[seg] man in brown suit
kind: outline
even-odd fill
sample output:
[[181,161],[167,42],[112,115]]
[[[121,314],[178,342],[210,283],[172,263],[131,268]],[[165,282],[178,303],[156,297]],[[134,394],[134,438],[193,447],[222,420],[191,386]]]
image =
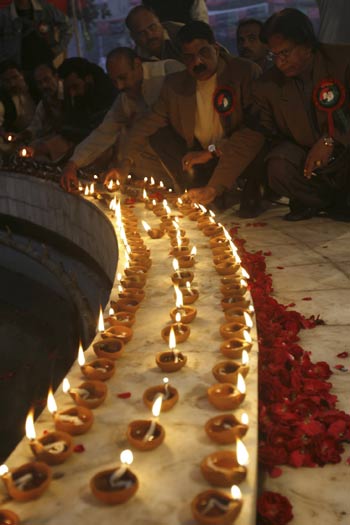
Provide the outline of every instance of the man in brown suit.
[[273,146],[268,156],[268,177],[271,188],[279,194],[289,197],[291,210],[284,218],[291,221],[308,219],[322,211],[334,219],[347,220],[349,205],[348,199],[350,162],[347,148],[350,142],[349,88],[350,84],[350,45],[321,45],[317,40],[310,20],[301,12],[295,9],[285,9],[268,18],[262,30],[261,38],[267,42],[275,60],[275,66],[257,81],[254,93],[255,129],[262,131],[272,142]]
[[214,201],[215,197],[227,192],[233,187],[236,180],[256,158],[264,142],[262,135],[243,126],[244,112],[251,102],[250,96],[252,82],[260,75],[261,69],[255,64],[242,58],[235,58],[220,51],[210,27],[203,22],[196,21],[188,24],[179,31],[178,35],[186,70],[168,76],[165,81],[159,98],[153,107],[153,111],[138,121],[130,133],[124,160],[119,173],[124,174],[132,169],[139,178],[154,175],[177,189],[194,188],[189,193],[189,197],[204,204]]

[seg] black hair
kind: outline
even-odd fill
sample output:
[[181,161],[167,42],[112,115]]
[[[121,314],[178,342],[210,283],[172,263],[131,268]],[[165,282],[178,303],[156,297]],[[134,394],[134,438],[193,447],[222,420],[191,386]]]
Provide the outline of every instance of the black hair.
[[35,73],[39,68],[44,67],[48,69],[55,75],[57,74],[57,70],[51,62],[45,62],[38,64],[34,69],[33,74],[35,74]]
[[157,15],[153,9],[144,5],[138,5],[136,6],[130,10],[125,20],[125,24],[129,30],[130,31],[132,31],[132,19],[134,15],[139,13],[140,12],[144,11],[148,12],[152,14],[158,19],[159,19]]
[[273,35],[280,34],[285,38],[292,41],[298,45],[302,44],[315,49],[318,45],[318,41],[311,21],[305,14],[298,10],[293,8],[286,8],[272,15],[263,25],[260,35],[260,39],[266,44]]
[[136,58],[139,58],[137,54],[133,49],[126,47],[118,47],[113,49],[107,54],[106,61],[107,65],[109,61],[115,58],[122,56],[127,59],[131,67],[132,65],[133,67]]
[[72,73],[76,73],[80,78],[84,79],[87,75],[94,75],[95,65],[87,60],[88,59],[78,57],[69,58],[64,60],[62,64],[59,67],[57,71],[60,78],[64,79]]
[[241,28],[246,26],[248,25],[252,25],[254,24],[259,26],[260,32],[263,26],[263,22],[257,19],[253,18],[244,18],[240,20],[237,26],[237,31],[236,29],[237,35]]
[[176,36],[176,40],[179,46],[181,46],[186,43],[189,43],[196,39],[201,39],[205,40],[210,44],[215,44],[216,40],[213,31],[210,26],[206,23],[201,21],[195,20],[197,21],[192,21],[185,25],[177,32]]
[[7,59],[0,62],[0,75],[2,75],[6,72],[11,69],[15,69],[20,72],[22,73],[22,70],[16,61],[11,59]]

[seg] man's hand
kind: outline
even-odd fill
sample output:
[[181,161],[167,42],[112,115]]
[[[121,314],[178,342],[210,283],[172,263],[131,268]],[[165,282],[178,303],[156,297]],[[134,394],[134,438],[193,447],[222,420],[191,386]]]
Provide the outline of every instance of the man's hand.
[[187,153],[182,159],[182,167],[184,171],[188,171],[191,170],[194,165],[200,164],[204,164],[210,160],[211,160],[212,156],[210,152],[206,150],[201,150],[203,151],[192,151]]
[[189,200],[194,203],[198,203],[204,205],[210,204],[214,200],[217,195],[217,190],[213,187],[209,186],[205,186],[201,188],[195,188],[188,191],[183,197]]
[[123,184],[127,178],[128,175],[130,171],[132,164],[131,160],[126,158],[120,162],[118,167],[116,168],[112,168],[107,174],[104,181],[104,185],[109,185],[107,184],[111,181],[109,180],[115,180],[113,181],[119,180],[120,184]]
[[77,191],[79,187],[79,181],[77,177],[77,166],[73,161],[69,161],[66,165],[60,180],[60,185],[65,191],[73,193]]
[[305,163],[304,170],[304,176],[309,179],[313,176],[313,170],[324,167],[328,164],[329,160],[332,155],[334,147],[325,144],[323,138],[320,138],[313,146],[309,152]]

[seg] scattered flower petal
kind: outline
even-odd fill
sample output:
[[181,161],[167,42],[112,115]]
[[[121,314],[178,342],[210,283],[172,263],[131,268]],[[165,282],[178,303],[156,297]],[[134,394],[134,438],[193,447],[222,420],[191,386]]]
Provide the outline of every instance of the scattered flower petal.
[[312,297],[305,297],[301,299],[304,301],[311,301],[312,299]]
[[76,453],[81,453],[85,451],[85,448],[83,444],[78,444],[74,446],[73,451]]
[[117,394],[117,397],[122,399],[126,399],[131,397],[131,393],[129,392],[125,392]]
[[343,351],[345,352],[342,352],[336,355],[338,356],[335,357],[341,358],[345,358],[349,356],[349,352]]

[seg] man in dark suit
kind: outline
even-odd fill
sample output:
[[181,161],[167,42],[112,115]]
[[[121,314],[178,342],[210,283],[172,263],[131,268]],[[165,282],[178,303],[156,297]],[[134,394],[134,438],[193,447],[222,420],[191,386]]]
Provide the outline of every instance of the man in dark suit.
[[284,9],[267,19],[260,36],[268,45],[274,57],[275,67],[265,73],[256,83],[254,94],[255,129],[260,129],[272,142],[272,148],[267,158],[269,184],[275,192],[290,198],[290,211],[284,218],[291,221],[307,219],[325,210],[331,217],[346,221],[349,214],[349,160],[348,147],[350,140],[349,88],[350,84],[350,46],[320,44],[315,35],[311,21],[301,12],[295,9]]

